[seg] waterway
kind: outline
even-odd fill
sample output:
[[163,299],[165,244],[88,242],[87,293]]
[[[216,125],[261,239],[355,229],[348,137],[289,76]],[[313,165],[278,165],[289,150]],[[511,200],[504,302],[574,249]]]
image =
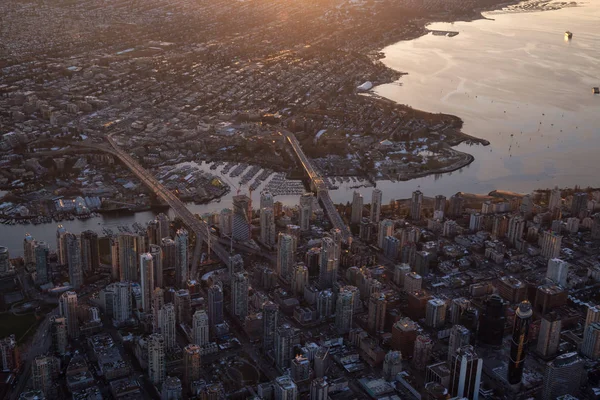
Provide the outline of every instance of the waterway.
[[[400,42],[384,49],[386,65],[408,74],[395,83],[380,86],[373,89],[376,94],[425,111],[453,114],[463,118],[465,133],[490,140],[490,147],[461,145],[456,148],[474,155],[475,161],[467,167],[451,173],[425,177],[404,182],[378,181],[377,185],[383,192],[383,202],[410,197],[411,192],[419,188],[428,196],[443,194],[449,196],[457,192],[487,193],[497,188],[526,193],[538,188],[558,186],[599,186],[595,159],[600,148],[600,96],[591,94],[591,87],[600,85],[600,57],[597,52],[600,47],[600,0],[592,0],[573,7],[552,11],[518,13],[497,11],[484,14],[488,19],[470,22],[436,23],[429,27],[436,30],[459,31],[455,37],[427,35],[414,40]],[[12,256],[22,255],[22,238],[27,231],[38,240],[45,240],[54,248],[56,224],[0,226],[0,245],[9,247]],[[151,211],[133,214],[108,215],[83,221],[64,221],[63,225],[70,231],[76,233],[89,229],[101,232],[102,227],[115,228],[119,225],[144,224],[155,216]],[[236,194],[240,178],[222,177],[221,167],[211,173],[221,177],[232,186],[232,191],[219,201],[204,205],[190,205],[191,212],[200,214],[219,211],[231,205],[231,197]],[[354,189],[356,183],[341,183],[339,189],[331,191],[333,202],[340,203],[351,201],[353,190],[361,191],[366,202],[370,202],[372,187]],[[285,205],[297,205],[298,195],[275,197]],[[254,191],[253,201],[257,204],[265,182]],[[572,41],[565,40],[564,33],[567,29],[573,32]],[[200,164],[201,169],[208,170],[208,164]],[[242,192],[247,193],[247,187],[242,187]]]

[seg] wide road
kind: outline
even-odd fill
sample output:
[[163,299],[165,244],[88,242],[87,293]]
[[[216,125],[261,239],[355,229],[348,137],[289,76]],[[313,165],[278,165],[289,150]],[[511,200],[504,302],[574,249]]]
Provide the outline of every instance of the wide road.
[[288,141],[291,145],[303,168],[307,174],[311,182],[311,188],[317,192],[317,198],[323,206],[327,215],[333,226],[341,231],[343,240],[348,241],[351,236],[350,231],[339,214],[329,194],[327,185],[319,174],[303,151],[297,139],[293,133],[286,130],[282,130],[281,133]]

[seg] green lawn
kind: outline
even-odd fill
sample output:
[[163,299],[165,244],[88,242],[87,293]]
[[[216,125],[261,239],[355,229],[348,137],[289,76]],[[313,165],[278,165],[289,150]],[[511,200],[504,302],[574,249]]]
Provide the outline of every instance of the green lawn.
[[10,313],[0,314],[0,339],[8,336],[11,334],[15,334],[16,339],[20,342],[23,335],[28,331],[30,327],[37,323],[36,317],[33,313],[20,316],[16,316]]

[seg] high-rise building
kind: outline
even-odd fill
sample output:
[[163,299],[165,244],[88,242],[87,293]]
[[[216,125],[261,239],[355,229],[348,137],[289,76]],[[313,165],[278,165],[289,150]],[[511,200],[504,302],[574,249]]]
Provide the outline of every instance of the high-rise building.
[[384,245],[384,241],[386,237],[391,236],[392,236],[394,227],[394,223],[393,221],[388,219],[383,219],[385,220],[380,221],[378,227],[378,238],[377,236],[378,243],[378,247],[383,249]]
[[189,275],[188,245],[188,232],[184,229],[178,229],[175,236],[176,256],[175,277],[177,286],[180,288],[185,288]]
[[97,271],[100,264],[99,244],[99,240],[98,235],[95,231],[87,230],[82,232],[80,236],[81,246],[81,260],[83,272],[86,274],[93,273]]
[[200,379],[201,365],[201,353],[200,346],[194,344],[190,344],[185,347],[183,353],[184,375],[183,381],[186,389],[190,387],[192,382],[196,381]]
[[408,357],[414,353],[414,347],[417,336],[417,331],[419,330],[419,326],[409,318],[405,317],[398,320],[392,327],[392,348],[399,351]]
[[59,265],[67,265],[67,257],[66,242],[65,235],[68,233],[66,229],[62,224],[58,224],[56,235],[57,245],[56,245],[58,260]]
[[511,385],[516,385],[521,383],[523,373],[525,357],[526,357],[529,339],[529,327],[533,313],[531,305],[528,301],[523,301],[517,308],[514,321],[508,370],[508,380]]
[[166,351],[170,351],[174,349],[176,344],[176,317],[175,308],[173,303],[168,303],[163,306],[159,312],[159,319],[160,333],[164,340],[164,344]]
[[420,335],[415,338],[413,357],[413,364],[415,368],[420,371],[424,370],[428,364],[430,360],[433,350],[433,342],[428,336]]
[[0,340],[0,354],[1,360],[0,367],[2,367],[2,371],[15,371],[19,369],[20,365],[20,360],[19,351],[14,334]]
[[228,272],[230,277],[231,277],[236,273],[245,271],[244,270],[244,262],[242,257],[239,253],[234,255],[230,255],[229,257],[228,264]]
[[81,260],[81,251],[79,238],[75,235],[67,232],[64,236],[64,243],[66,251],[68,269],[69,273],[69,278],[71,286],[75,289],[79,289],[83,284],[83,274]]
[[584,375],[584,361],[578,356],[576,352],[571,352],[560,355],[550,362],[546,364],[544,372],[542,396],[542,400],[553,400],[562,395],[568,394],[573,395],[577,395]]
[[434,211],[438,211],[445,212],[446,204],[446,197],[442,195],[436,195],[434,201]]
[[161,400],[182,400],[182,385],[181,380],[177,377],[167,376],[162,386],[161,393]]
[[416,291],[421,290],[422,284],[422,278],[420,275],[413,271],[405,275],[404,280],[404,284],[403,288],[406,293],[411,293]]
[[382,199],[382,191],[379,189],[374,189],[372,193],[371,207],[370,212],[370,218],[371,222],[376,224],[379,223],[380,219]]
[[469,226],[469,230],[472,232],[477,232],[481,230],[483,226],[484,216],[480,213],[475,213],[470,215]]
[[301,234],[301,230],[300,227],[301,226],[288,224],[287,226],[286,224],[286,233],[291,236],[293,237],[293,252],[295,253],[297,250],[298,243],[300,239]]
[[468,345],[458,349],[452,360],[450,368],[451,374],[449,389],[452,396],[459,398],[466,398],[470,400],[478,400],[483,362],[483,360],[477,356],[472,346]]
[[139,261],[139,255],[145,252],[145,237],[127,233],[121,233],[118,237],[118,252],[120,275],[120,280],[122,281],[139,282],[139,276],[138,269]]
[[163,335],[154,333],[148,337],[148,376],[151,383],[158,386],[166,380],[166,344]]
[[411,207],[411,211],[410,216],[413,221],[417,221],[421,219],[421,215],[423,198],[423,193],[419,190],[417,190],[412,193]]
[[250,239],[251,235],[251,222],[250,207],[251,201],[249,197],[245,195],[233,196],[233,227],[232,234],[234,239],[240,241],[246,241]]
[[292,379],[289,376],[285,375],[279,377],[275,379],[274,392],[274,400],[298,400],[298,389],[296,385]]
[[524,282],[512,276],[507,275],[500,278],[497,283],[496,287],[500,296],[511,304],[517,304],[524,300],[527,296],[527,288]]
[[588,306],[587,312],[586,315],[586,319],[584,327],[584,331],[586,330],[589,325],[595,322],[600,322],[600,307],[594,306]]
[[59,299],[59,307],[60,315],[66,318],[67,325],[67,329],[69,338],[74,339],[79,336],[79,324],[77,315],[78,303],[77,293],[69,291],[62,294]]
[[336,258],[336,246],[334,240],[329,237],[324,237],[322,240],[319,268],[319,272],[318,285],[320,289],[330,288],[337,279]]
[[344,286],[340,288],[337,298],[335,325],[339,333],[347,333],[352,327],[355,297],[359,296],[358,288],[351,286]]
[[174,297],[174,303],[176,315],[176,320],[178,324],[185,324],[189,326],[191,323],[192,314],[191,313],[191,298],[189,290],[185,289],[180,289],[175,292]]
[[34,257],[36,268],[36,283],[41,285],[49,282],[49,277],[48,264],[49,248],[47,243],[40,241],[36,243],[34,250]]
[[274,213],[272,208],[262,208],[260,214],[260,237],[262,243],[268,246],[273,246],[275,243],[276,232],[275,223]]
[[560,341],[560,334],[562,326],[561,316],[554,311],[543,316],[541,320],[537,346],[537,352],[543,357],[552,357],[557,354]]
[[382,293],[376,292],[372,293],[369,299],[368,312],[368,327],[371,332],[382,332],[384,329],[386,311],[387,301],[385,295]]
[[164,305],[164,290],[159,287],[154,289],[152,296],[152,301],[153,323],[153,331],[156,333],[160,332],[159,313]]
[[273,210],[274,208],[274,198],[273,194],[268,191],[264,190],[266,191],[261,192],[260,197],[260,208],[262,211],[265,207],[266,208]]
[[485,303],[485,309],[481,316],[478,333],[479,340],[483,343],[494,346],[501,346],[504,333],[504,329],[506,321],[505,311],[507,306],[500,296],[496,295],[492,295]]
[[280,277],[285,281],[289,282],[291,278],[292,268],[294,264],[293,239],[292,235],[281,233],[278,235],[277,256],[277,272]]
[[464,311],[469,308],[470,304],[469,300],[463,297],[459,297],[452,300],[450,308],[450,316],[452,325],[460,324],[460,319]]
[[303,263],[299,263],[294,266],[291,282],[291,286],[292,292],[296,295],[303,295],[306,285],[308,285],[309,278],[309,274],[308,269]]
[[548,260],[547,270],[546,274],[546,278],[551,280],[558,285],[566,288],[568,274],[569,270],[569,263],[563,260],[556,258]]
[[556,185],[555,187],[551,192],[549,200],[549,209],[552,210],[561,206],[562,200],[562,196],[561,191]]
[[121,273],[120,262],[119,253],[120,255],[119,247],[119,243],[118,239],[110,238],[111,266],[111,281],[116,281],[120,279]]
[[290,375],[295,383],[298,383],[306,381],[310,378],[310,361],[305,357],[301,355],[297,355],[291,360]]
[[67,321],[66,317],[59,316],[53,315],[55,316],[50,317],[50,332],[52,340],[52,348],[53,352],[62,355],[66,353],[68,345],[68,336]]
[[513,246],[517,244],[517,242],[522,241],[523,233],[526,223],[525,219],[519,215],[515,215],[509,219],[507,237],[509,241]]
[[310,390],[310,400],[328,400],[329,385],[326,379],[322,378],[316,378],[312,380]]
[[275,345],[275,341],[278,325],[278,306],[274,303],[268,300],[263,306],[263,351],[267,353],[274,350]]
[[396,377],[398,373],[402,372],[402,354],[398,351],[389,351],[385,356],[383,366],[383,377],[388,381],[395,381]]
[[140,270],[142,298],[142,309],[145,313],[149,313],[151,311],[152,301],[152,295],[154,288],[154,273],[153,256],[149,252],[144,254],[140,255]]
[[319,292],[316,299],[317,317],[320,319],[326,319],[330,318],[333,314],[334,308],[334,297],[333,293],[331,289],[327,289]]
[[[154,287],[163,287],[163,260],[162,249],[159,245],[153,244],[149,244],[149,252],[152,257],[153,261],[153,275]],[[154,288],[151,289],[154,290]]]
[[449,339],[448,354],[448,362],[452,362],[453,359],[456,354],[457,350],[462,347],[470,344],[470,331],[465,327],[461,325],[453,325],[450,335]]
[[581,346],[581,354],[593,360],[600,358],[600,322],[593,322],[585,329],[584,333],[583,342]]
[[146,236],[148,241],[148,245],[157,245],[161,243],[158,239],[159,235],[158,229],[158,223],[156,219],[152,220],[151,220],[147,223],[146,232]]
[[456,217],[462,215],[463,211],[463,209],[464,199],[460,193],[451,196],[448,212],[449,216]]
[[581,215],[585,215],[587,212],[588,194],[585,192],[578,192],[573,195],[571,206],[571,215],[579,217]]
[[60,371],[60,362],[58,358],[52,356],[42,355],[38,355],[33,360],[31,368],[34,389],[39,390],[44,393],[46,397],[50,398],[54,397],[55,392],[53,387]]
[[434,298],[427,301],[426,312],[426,324],[430,327],[434,328],[438,328],[442,327],[445,323],[446,309],[446,303],[442,300],[438,298]]
[[212,326],[218,325],[224,323],[223,312],[223,290],[220,281],[210,286],[208,290],[208,310],[209,320]]
[[362,219],[363,207],[363,198],[359,191],[354,191],[351,212],[351,224],[359,224]]
[[23,243],[23,258],[25,265],[35,264],[35,255],[34,251],[35,251],[36,242],[32,236],[28,233],[26,233]]
[[131,283],[123,281],[124,282],[117,282],[113,284],[114,292],[113,321],[118,325],[124,323],[132,318],[132,304],[131,287]]
[[192,328],[192,336],[193,343],[198,345],[201,347],[209,343],[209,318],[207,312],[203,310],[199,310],[194,313],[193,317]]
[[220,233],[222,237],[227,237],[231,236],[233,229],[233,214],[232,210],[228,208],[221,209],[219,216],[219,227]]
[[275,362],[277,367],[281,370],[288,368],[291,360],[293,356],[292,352],[295,333],[293,328],[287,323],[278,327],[276,332],[275,339]]
[[312,193],[305,193],[300,197],[299,212],[299,224],[301,231],[306,231],[310,230],[310,223],[312,216],[313,211],[312,208],[314,198]]
[[231,289],[231,305],[232,313],[243,322],[248,313],[248,294],[249,284],[247,272],[240,272],[234,274],[232,278]]
[[549,259],[558,258],[560,254],[562,240],[562,236],[558,235],[551,231],[544,231],[542,235],[541,246],[541,254],[544,258]]
[[170,231],[170,221],[168,216],[162,213],[160,213],[156,218],[158,230],[157,237],[157,243],[161,244],[163,239],[171,238]]

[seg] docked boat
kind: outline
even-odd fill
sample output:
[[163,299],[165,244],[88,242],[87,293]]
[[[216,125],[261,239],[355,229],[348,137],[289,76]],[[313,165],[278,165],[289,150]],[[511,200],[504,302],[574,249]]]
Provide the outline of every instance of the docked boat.
[[567,39],[571,39],[573,36],[572,32],[568,31],[566,31],[565,34],[565,38]]

